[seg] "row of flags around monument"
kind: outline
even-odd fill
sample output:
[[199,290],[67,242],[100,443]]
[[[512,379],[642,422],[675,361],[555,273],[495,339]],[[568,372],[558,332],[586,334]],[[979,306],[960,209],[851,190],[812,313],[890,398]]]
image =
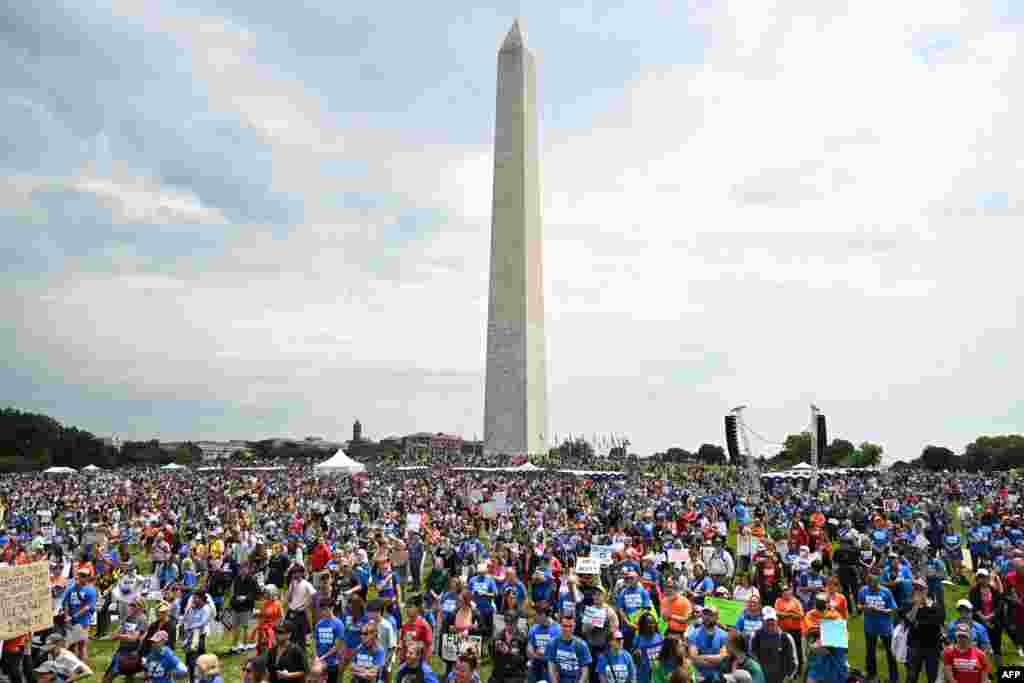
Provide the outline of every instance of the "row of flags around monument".
[[[611,434],[607,436],[601,436],[594,433],[589,441],[589,443],[598,455],[605,454],[613,449],[620,448],[626,449],[630,444],[629,440],[624,437]],[[574,435],[570,432],[566,438],[571,443],[575,443],[578,439],[582,439],[586,440],[584,435],[580,434]],[[563,441],[559,439],[557,432],[554,436],[553,447],[557,448],[562,445]]]

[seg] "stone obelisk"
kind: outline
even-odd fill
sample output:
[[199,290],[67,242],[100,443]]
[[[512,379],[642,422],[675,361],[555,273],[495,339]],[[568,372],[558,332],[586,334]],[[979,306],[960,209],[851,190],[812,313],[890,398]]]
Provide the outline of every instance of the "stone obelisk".
[[526,48],[518,20],[511,26],[498,55],[487,345],[485,409],[485,453],[536,455],[547,451],[547,404],[545,319],[543,289],[542,240],[537,129],[535,64],[532,53]]

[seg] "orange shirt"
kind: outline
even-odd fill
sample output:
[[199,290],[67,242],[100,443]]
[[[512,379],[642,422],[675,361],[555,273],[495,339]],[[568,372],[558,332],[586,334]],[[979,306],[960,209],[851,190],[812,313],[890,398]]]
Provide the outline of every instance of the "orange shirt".
[[820,512],[813,512],[810,518],[813,526],[816,527],[824,527],[826,522],[825,516]]
[[688,599],[682,595],[677,595],[675,599],[662,604],[662,613],[667,616],[668,626],[668,630],[681,633],[685,633],[692,610],[692,607]]
[[[788,600],[781,597],[776,600],[774,605],[779,617],[778,621],[781,628],[788,631],[802,631],[803,625],[804,612],[800,603],[795,597]],[[782,615],[785,612],[798,613],[800,617],[786,616]]]
[[260,624],[263,625],[267,624],[275,626],[283,619],[283,611],[280,601],[275,599],[264,602],[259,614]]

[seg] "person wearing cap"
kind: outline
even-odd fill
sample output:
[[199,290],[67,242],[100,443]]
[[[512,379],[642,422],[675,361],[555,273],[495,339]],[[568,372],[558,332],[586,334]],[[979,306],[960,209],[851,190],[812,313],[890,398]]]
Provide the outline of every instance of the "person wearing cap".
[[42,650],[47,656],[48,660],[56,671],[58,679],[64,683],[71,683],[91,676],[95,673],[70,650],[66,648],[66,639],[58,630],[49,635],[44,643]]
[[936,603],[927,595],[927,585],[924,580],[918,579],[914,581],[911,609],[902,618],[908,629],[908,654],[906,683],[917,683],[921,669],[925,669],[928,683],[934,683],[938,674],[942,652],[943,626],[945,618],[945,612],[941,603]]
[[92,572],[85,567],[78,569],[75,581],[67,589],[64,600],[64,610],[70,620],[72,627],[69,633],[69,643],[81,660],[85,661],[88,657],[88,643],[89,635],[88,630],[97,607],[98,593],[93,581]]
[[175,649],[177,625],[175,621],[171,619],[171,607],[166,601],[160,601],[156,608],[156,620],[151,624],[149,624],[143,636],[142,643],[142,654],[144,659],[152,647],[152,638],[157,632],[162,631],[168,634],[167,646],[173,651]]
[[592,595],[592,604],[587,605],[583,608],[581,617],[582,623],[580,630],[590,649],[592,656],[597,662],[609,646],[610,635],[614,632],[619,630],[619,617],[615,610],[607,604],[605,589],[598,584]]
[[643,612],[637,624],[637,631],[633,641],[633,647],[631,651],[636,665],[638,683],[650,683],[655,664],[659,660],[659,656],[665,640],[659,631],[657,621],[651,613]]
[[611,633],[608,650],[598,658],[596,669],[600,683],[637,683],[637,672],[635,664],[631,655],[623,649],[623,632],[616,630]]
[[991,651],[992,649],[987,628],[981,623],[973,618],[973,605],[968,599],[961,599],[955,604],[959,616],[949,624],[947,632],[947,639],[951,642],[955,641],[956,629],[963,625],[970,630],[971,641],[977,646],[987,651]]
[[758,661],[749,655],[748,642],[742,633],[734,632],[729,635],[726,642],[727,655],[721,663],[720,670],[723,679],[728,683],[736,683],[744,678],[735,676],[746,673],[750,679],[750,683],[766,683],[764,673]]
[[890,589],[897,604],[902,611],[910,608],[912,593],[913,574],[909,563],[896,552],[890,552],[889,557],[884,569],[884,575],[882,581],[883,585]]
[[950,683],[986,683],[992,670],[989,662],[984,651],[972,644],[971,629],[966,625],[959,625],[954,632],[954,645],[945,649],[943,654],[944,680]]
[[274,644],[267,652],[267,667],[270,683],[299,683],[304,680],[309,671],[309,665],[304,646],[293,642],[294,631],[284,622],[278,624],[275,630]]
[[142,670],[142,661],[140,652],[148,625],[145,613],[145,603],[140,595],[129,605],[128,613],[124,620],[119,622],[118,632],[113,637],[118,643],[118,647],[111,660],[111,664],[103,678],[104,683],[109,683],[119,675],[123,675],[130,679]]
[[789,635],[797,645],[796,650],[798,662],[797,672],[803,671],[803,657],[804,623],[805,612],[801,603],[797,600],[788,584],[783,583],[780,587],[782,592],[779,598],[775,601],[774,608],[777,614],[779,625],[782,631]]
[[894,615],[897,609],[897,604],[890,590],[880,585],[881,577],[876,572],[868,576],[868,585],[861,589],[858,595],[858,606],[864,613],[863,627],[865,639],[867,677],[873,681],[878,673],[876,651],[877,643],[880,639],[884,645],[890,673],[890,682],[895,683],[899,680],[898,664],[892,649],[892,639]]
[[718,609],[712,606],[703,607],[700,627],[693,629],[688,638],[689,651],[690,657],[704,681],[716,681],[721,680],[720,668],[726,653],[727,632],[720,627],[718,623],[719,614]]
[[824,590],[825,579],[822,573],[822,561],[815,559],[810,562],[808,570],[800,573],[797,580],[798,584],[797,594],[805,610],[809,610],[813,607],[815,595],[816,595]]
[[551,578],[550,574],[542,568],[537,568],[533,573],[530,588],[530,600],[532,605],[535,610],[544,611],[549,611],[553,610],[553,603],[557,596],[555,585]]
[[972,605],[975,617],[986,628],[996,669],[1001,669],[1003,665],[1002,650],[1002,638],[1005,626],[1004,619],[1005,610],[1004,605],[1004,594],[990,580],[990,572],[984,568],[979,568],[975,573],[976,582],[968,594],[968,598]]
[[548,681],[548,669],[546,663],[546,653],[548,645],[560,635],[560,625],[552,622],[550,613],[543,611],[535,611],[535,624],[530,628],[527,638],[527,646],[526,651],[529,662],[529,668],[527,674],[527,683],[535,683],[539,681]]
[[731,580],[735,572],[735,563],[729,550],[725,547],[721,536],[715,536],[713,540],[713,549],[710,557],[707,562],[707,568],[708,574],[718,587],[724,584]]
[[652,610],[652,604],[649,594],[639,583],[639,575],[634,570],[628,570],[625,574],[626,585],[619,593],[616,601],[616,605],[621,629],[625,636],[625,646],[630,652],[633,648],[633,639],[636,633],[636,625],[641,615]]
[[[504,625],[495,638],[494,649],[494,666],[490,683],[525,683],[527,666],[527,656],[526,652],[527,642],[525,635],[518,630],[516,618],[504,615]],[[510,591],[510,595],[514,595],[514,591]]]
[[780,683],[796,675],[800,668],[800,661],[797,654],[797,645],[792,636],[781,629],[775,608],[765,606],[762,610],[763,627],[754,634],[750,642],[749,653],[760,663],[766,683]]

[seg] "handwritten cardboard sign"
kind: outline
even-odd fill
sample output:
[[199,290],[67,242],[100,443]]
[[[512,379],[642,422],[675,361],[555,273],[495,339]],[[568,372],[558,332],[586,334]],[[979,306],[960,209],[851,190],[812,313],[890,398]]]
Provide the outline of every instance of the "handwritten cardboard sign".
[[0,568],[0,639],[6,640],[33,631],[44,630],[53,626],[53,605],[49,581],[49,564],[44,561],[19,566]]

